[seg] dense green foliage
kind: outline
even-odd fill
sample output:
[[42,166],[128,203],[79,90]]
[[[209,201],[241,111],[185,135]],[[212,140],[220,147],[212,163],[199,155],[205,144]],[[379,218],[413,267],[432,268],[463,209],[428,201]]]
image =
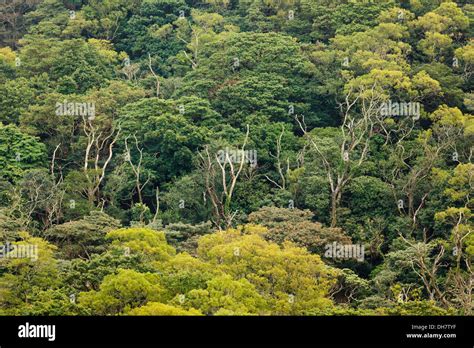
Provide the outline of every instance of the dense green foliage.
[[200,0],[14,0],[0,5],[0,242],[0,315],[472,315],[473,309],[474,107],[474,6],[463,1],[421,0]]

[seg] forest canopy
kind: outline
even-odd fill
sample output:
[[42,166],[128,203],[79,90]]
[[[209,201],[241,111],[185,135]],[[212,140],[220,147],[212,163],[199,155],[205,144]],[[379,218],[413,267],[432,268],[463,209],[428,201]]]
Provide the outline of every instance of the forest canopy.
[[0,315],[473,315],[474,103],[474,6],[467,1],[415,0],[7,0],[0,3]]

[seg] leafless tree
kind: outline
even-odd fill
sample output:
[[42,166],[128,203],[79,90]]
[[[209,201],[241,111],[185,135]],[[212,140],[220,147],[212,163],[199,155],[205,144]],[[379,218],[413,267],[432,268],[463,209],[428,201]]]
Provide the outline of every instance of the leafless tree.
[[100,187],[105,177],[107,168],[110,163],[113,156],[113,149],[121,131],[120,126],[116,128],[113,126],[107,130],[102,129],[91,120],[83,116],[83,129],[87,142],[84,157],[83,172],[88,183],[86,190],[86,195],[90,203],[93,204],[98,201]]
[[134,81],[136,80],[136,76],[138,72],[140,69],[139,65],[134,63],[135,64],[127,64],[123,67],[121,71],[126,77],[128,81]]
[[284,170],[284,165],[282,162],[281,154],[282,150],[282,138],[284,134],[284,128],[282,125],[282,131],[277,139],[276,148],[276,154],[269,153],[270,155],[275,161],[275,165],[277,170],[280,177],[281,183],[276,182],[266,175],[265,176],[267,180],[268,180],[280,189],[285,190],[286,188],[286,178],[285,174],[289,171],[289,158],[286,159],[286,167]]
[[236,184],[241,174],[244,167],[245,161],[244,151],[248,141],[249,133],[249,127],[247,124],[247,129],[244,141],[240,150],[242,154],[240,157],[240,163],[234,163],[227,152],[223,161],[219,158],[217,154],[211,155],[208,145],[199,155],[200,159],[200,167],[204,175],[205,189],[213,207],[214,222],[218,229],[231,227],[237,211],[231,211],[231,204]]
[[362,165],[367,157],[370,139],[374,133],[374,127],[377,115],[384,97],[375,90],[376,83],[370,89],[354,92],[351,88],[346,95],[344,102],[340,103],[340,108],[342,115],[342,123],[340,127],[341,137],[341,142],[339,146],[338,162],[334,163],[324,151],[321,146],[308,131],[303,117],[295,116],[300,128],[306,137],[311,147],[321,160],[323,170],[329,183],[331,194],[331,204],[330,213],[331,227],[337,226],[337,210],[339,206],[343,190],[354,175],[354,170]]
[[136,135],[133,135],[135,148],[138,153],[138,161],[135,165],[133,162],[131,152],[128,143],[129,135],[125,139],[126,160],[130,165],[135,177],[135,188],[137,192],[140,204],[143,204],[143,199],[142,192],[145,186],[149,183],[150,179],[150,174],[142,185],[141,181],[142,181],[141,177],[142,173],[143,149],[139,147],[138,139],[137,139]]
[[148,54],[148,66],[150,71],[154,77],[156,82],[156,97],[158,98],[160,94],[160,87],[161,85],[160,78],[155,72],[152,66],[152,61],[151,56],[152,55]]
[[405,244],[411,249],[411,253],[407,253],[409,259],[405,261],[410,263],[413,271],[422,281],[429,296],[429,299],[433,301],[437,301],[441,303],[445,306],[449,306],[446,296],[445,291],[441,289],[439,285],[438,272],[443,265],[441,262],[445,253],[445,248],[443,244],[438,244],[438,252],[434,257],[432,261],[430,261],[429,254],[432,248],[427,242],[420,242],[410,241],[400,234],[400,237]]

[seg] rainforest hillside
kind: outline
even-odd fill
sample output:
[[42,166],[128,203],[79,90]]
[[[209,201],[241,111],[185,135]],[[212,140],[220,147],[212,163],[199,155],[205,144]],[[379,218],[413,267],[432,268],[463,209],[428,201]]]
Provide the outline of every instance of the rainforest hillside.
[[473,315],[474,103],[474,6],[466,1],[410,0],[6,0],[0,2],[0,315]]

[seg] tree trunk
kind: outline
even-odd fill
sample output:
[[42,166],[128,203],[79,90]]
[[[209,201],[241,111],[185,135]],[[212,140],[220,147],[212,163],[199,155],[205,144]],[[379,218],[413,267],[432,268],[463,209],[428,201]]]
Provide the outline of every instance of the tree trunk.
[[340,190],[336,189],[335,191],[331,193],[331,213],[330,211],[331,222],[330,226],[332,227],[336,227],[337,223],[337,209],[339,205],[339,202],[341,198]]

